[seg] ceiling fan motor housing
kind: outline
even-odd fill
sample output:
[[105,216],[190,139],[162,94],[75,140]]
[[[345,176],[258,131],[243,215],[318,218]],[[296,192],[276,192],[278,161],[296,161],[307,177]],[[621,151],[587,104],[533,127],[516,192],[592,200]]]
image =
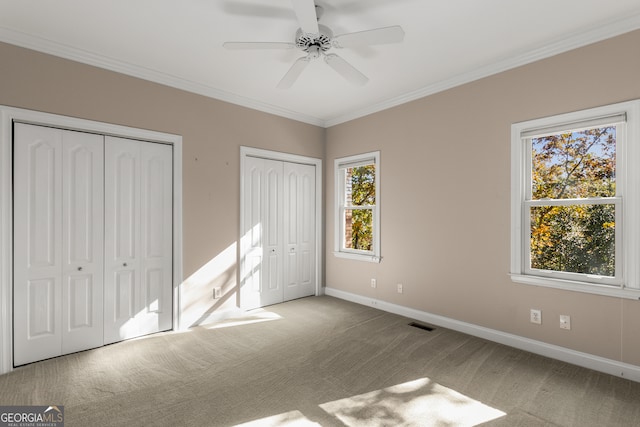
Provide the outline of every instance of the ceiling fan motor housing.
[[327,27],[323,25],[318,25],[319,29],[319,34],[312,34],[304,33],[300,28],[297,32],[295,42],[296,46],[303,51],[312,54],[317,52],[319,54],[327,51],[332,47],[331,40],[333,36],[333,32]]

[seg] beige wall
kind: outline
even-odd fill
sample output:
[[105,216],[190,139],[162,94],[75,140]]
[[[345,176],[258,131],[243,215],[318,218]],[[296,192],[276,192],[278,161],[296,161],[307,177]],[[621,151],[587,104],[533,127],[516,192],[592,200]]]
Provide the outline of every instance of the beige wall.
[[[324,156],[324,129],[104,70],[5,44],[0,43],[0,105],[16,107],[181,135],[183,139],[183,193],[184,273],[183,300],[184,320],[191,324],[205,318],[211,311],[236,307],[236,276],[235,245],[239,230],[239,147],[243,145],[319,158]],[[213,301],[212,286],[223,286],[225,294],[222,300]],[[211,267],[195,275],[205,265]]]
[[[334,179],[330,170],[326,176],[326,223],[327,229],[326,284],[330,287],[616,360],[640,365],[640,302],[530,286],[513,283],[508,276],[510,260],[510,127],[512,123],[591,107],[640,98],[640,56],[637,48],[640,44],[640,30],[625,35],[496,75],[328,129],[325,163],[329,166],[338,157],[381,149],[381,238],[383,262],[376,264],[335,258],[332,254],[334,243]],[[529,308],[543,309],[542,326],[530,324],[528,318]],[[559,330],[559,314],[571,314],[572,331]],[[404,283],[404,294],[396,294],[396,283]],[[377,289],[370,288],[370,277],[379,279]]]

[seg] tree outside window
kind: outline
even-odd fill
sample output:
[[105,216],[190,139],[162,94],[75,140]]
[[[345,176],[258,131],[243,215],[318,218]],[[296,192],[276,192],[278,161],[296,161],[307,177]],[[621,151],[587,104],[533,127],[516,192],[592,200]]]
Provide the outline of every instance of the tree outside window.
[[334,163],[335,171],[335,188],[336,202],[335,217],[336,221],[334,254],[338,257],[377,263],[381,261],[380,250],[380,152],[376,151],[335,159]]
[[640,220],[640,131],[640,100],[629,101],[515,123],[511,127],[511,231],[510,276],[515,283],[640,300]]
[[577,131],[560,133],[531,139],[532,160],[531,171],[531,200],[539,202],[530,208],[530,236],[531,268],[536,269],[615,277],[615,216],[616,206],[612,200],[616,195],[616,126],[607,126]]
[[373,244],[373,208],[376,204],[375,183],[375,164],[355,167],[345,169],[345,181],[344,242],[345,248],[367,251],[371,251]]

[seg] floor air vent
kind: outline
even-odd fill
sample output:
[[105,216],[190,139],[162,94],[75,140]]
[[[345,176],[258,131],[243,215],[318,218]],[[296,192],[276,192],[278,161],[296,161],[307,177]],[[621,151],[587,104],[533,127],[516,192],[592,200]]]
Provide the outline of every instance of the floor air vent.
[[432,327],[427,325],[416,322],[412,322],[408,324],[410,326],[424,330],[429,332],[434,330],[435,328]]

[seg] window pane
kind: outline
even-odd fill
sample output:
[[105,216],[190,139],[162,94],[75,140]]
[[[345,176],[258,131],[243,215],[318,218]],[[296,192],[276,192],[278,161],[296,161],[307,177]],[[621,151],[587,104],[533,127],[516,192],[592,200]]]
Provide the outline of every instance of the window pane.
[[598,197],[614,197],[616,193],[615,185],[616,167],[616,126],[609,126],[551,135],[532,139],[532,200],[547,198],[556,199]]
[[531,268],[556,271],[588,274],[615,277],[615,204],[602,204],[600,205],[541,206],[531,207],[530,213],[531,219]]
[[346,198],[345,202],[347,206],[362,206],[375,205],[376,201],[375,186],[375,164],[349,168],[345,169],[346,177],[346,186],[345,190]]
[[368,251],[372,251],[373,235],[373,227],[372,229],[373,220],[372,209],[345,209],[344,220],[345,227],[344,244],[346,249],[352,249]]

